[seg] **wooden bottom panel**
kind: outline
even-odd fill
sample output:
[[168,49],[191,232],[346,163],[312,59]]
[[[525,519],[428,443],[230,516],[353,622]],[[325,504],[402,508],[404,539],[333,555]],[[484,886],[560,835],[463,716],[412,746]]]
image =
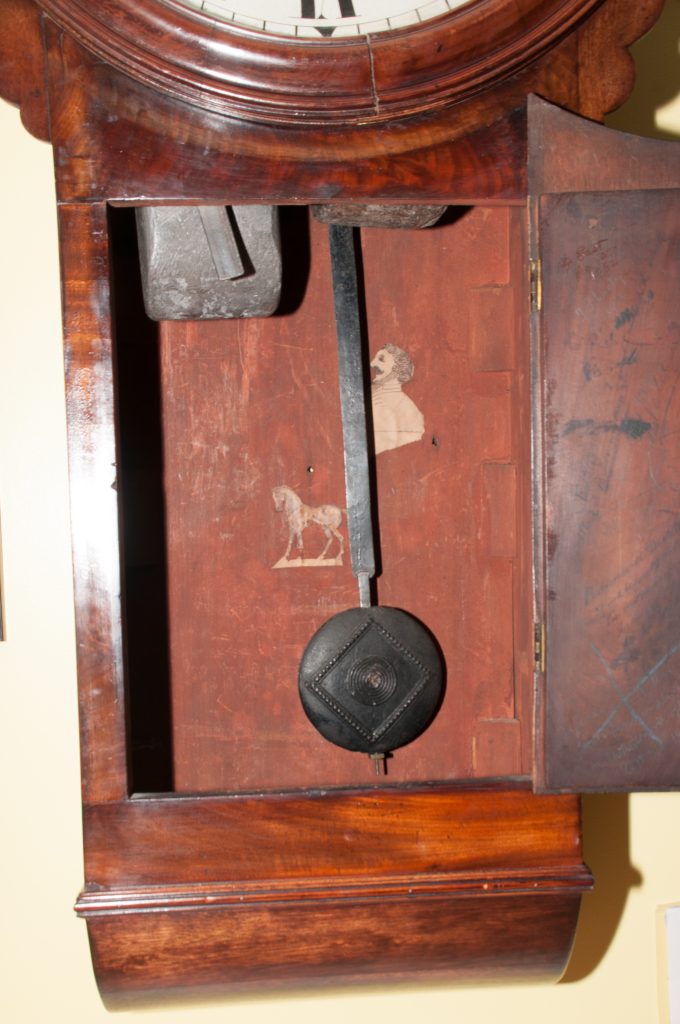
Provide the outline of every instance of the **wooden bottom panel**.
[[580,809],[576,797],[535,797],[524,786],[511,790],[468,790],[452,787],[374,789],[359,791],[238,797],[205,797],[132,800],[85,809],[86,893],[89,902],[98,894],[97,909],[118,910],[124,893],[163,893],[172,887],[217,886],[221,891],[288,890],[295,886],[315,886],[327,895],[329,886],[358,884],[364,888],[377,880],[377,894],[389,879],[406,879],[409,886],[425,879],[482,877],[485,882],[510,874],[533,878],[545,872],[556,878],[570,877],[581,870]]
[[109,1010],[173,999],[203,999],[216,996],[324,985],[434,980],[460,981],[557,980],[566,965],[577,923],[580,895],[575,891],[546,894],[455,896],[382,900],[293,903],[253,907],[222,907],[155,912],[106,913],[89,918],[88,928],[95,970],[102,997]]
[[310,986],[426,980],[554,980],[564,968],[573,939],[581,894],[593,881],[581,858],[579,802],[573,797],[536,797],[525,789],[502,790],[427,789],[225,798],[177,798],[138,800],[90,808],[86,816],[87,883],[76,908],[88,925],[95,969],[105,1003],[113,1008],[135,1003]]

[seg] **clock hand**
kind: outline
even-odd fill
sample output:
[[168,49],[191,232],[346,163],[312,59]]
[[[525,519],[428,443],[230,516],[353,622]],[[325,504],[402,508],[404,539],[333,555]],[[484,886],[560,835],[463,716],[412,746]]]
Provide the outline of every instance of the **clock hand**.
[[375,576],[375,563],[372,521],[366,410],[357,273],[357,264],[353,228],[344,225],[330,224],[329,229],[339,368],[339,384],[342,419],[347,517],[352,570],[358,581],[360,605],[363,609],[372,603],[370,581]]

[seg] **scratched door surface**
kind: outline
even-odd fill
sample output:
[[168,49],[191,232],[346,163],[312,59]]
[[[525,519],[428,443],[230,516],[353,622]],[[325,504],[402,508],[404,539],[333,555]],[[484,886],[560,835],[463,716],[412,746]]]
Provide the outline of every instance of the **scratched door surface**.
[[538,523],[545,569],[539,588],[547,629],[547,660],[539,730],[540,783],[550,789],[665,788],[680,785],[680,265],[680,192],[668,189],[542,196],[538,206],[538,251],[544,272],[538,347],[541,401],[539,467],[543,488],[543,514]]
[[[297,260],[300,277],[294,290],[284,281],[284,301],[278,315],[268,319],[162,325],[161,356],[174,780],[176,791],[244,791],[373,784],[376,779],[369,758],[332,746],[315,731],[304,715],[297,693],[298,664],[309,638],[333,614],[358,603],[348,553],[335,333],[326,226],[297,219],[294,237],[283,237],[287,273]],[[529,775],[531,768],[531,633],[529,571],[528,437],[525,314],[525,252],[522,211],[477,209],[454,215],[443,226],[422,231],[362,231],[368,348],[370,352],[382,571],[378,581],[379,602],[411,611],[436,635],[446,663],[446,694],[431,728],[391,759],[387,783]]]

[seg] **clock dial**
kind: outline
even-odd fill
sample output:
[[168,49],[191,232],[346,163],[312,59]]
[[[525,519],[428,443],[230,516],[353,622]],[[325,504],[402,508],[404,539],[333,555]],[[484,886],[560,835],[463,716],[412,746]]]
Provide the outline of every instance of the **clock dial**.
[[173,0],[180,5],[229,23],[265,31],[270,34],[309,38],[347,37],[367,35],[390,31],[427,21],[469,4],[473,0],[429,0],[421,4],[414,0],[256,0],[247,4],[242,0]]

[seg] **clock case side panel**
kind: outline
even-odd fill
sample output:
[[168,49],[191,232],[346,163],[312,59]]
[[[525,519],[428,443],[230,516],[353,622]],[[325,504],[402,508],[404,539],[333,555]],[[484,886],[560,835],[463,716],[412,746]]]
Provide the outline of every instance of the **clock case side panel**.
[[61,266],[71,519],[80,707],[83,801],[87,804],[126,799],[141,778],[145,791],[172,791],[171,733],[167,652],[167,623],[159,395],[157,387],[157,325],[144,316],[133,213],[118,221],[105,203],[61,204],[58,208]]
[[668,789],[680,786],[680,762],[676,656],[680,605],[677,533],[679,529],[677,431],[680,424],[674,396],[679,377],[677,325],[680,317],[676,283],[680,272],[680,149],[676,144],[632,137],[582,121],[537,100],[530,107],[530,168],[533,264],[540,282],[540,300],[534,313],[535,499],[536,510],[537,620],[544,625],[543,665],[537,673],[536,784],[541,791]]
[[107,208],[104,203],[59,205],[58,218],[61,263],[67,426],[80,714],[83,803],[124,800],[128,793],[127,695],[125,682],[118,484],[118,458],[112,287]]

